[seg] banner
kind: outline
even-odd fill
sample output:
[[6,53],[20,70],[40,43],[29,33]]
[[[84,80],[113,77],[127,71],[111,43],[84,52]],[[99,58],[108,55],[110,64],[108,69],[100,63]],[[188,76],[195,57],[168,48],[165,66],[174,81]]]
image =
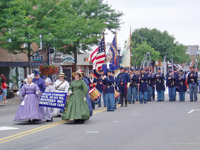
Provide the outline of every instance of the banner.
[[44,92],[43,94],[42,92],[41,98],[39,104],[39,106],[52,107],[57,108],[64,109],[65,105],[65,102],[67,97],[67,93],[63,93],[49,92]]
[[126,68],[131,67],[130,62],[131,64],[131,58],[130,60],[131,52],[130,54],[131,42],[131,34],[130,34],[128,39],[126,43],[125,44],[123,53],[122,51],[121,64],[122,67],[128,67]]
[[107,53],[107,57],[106,58],[107,62],[109,62],[109,65],[110,69],[114,71],[119,69],[119,63],[118,56],[117,43],[117,39],[116,35],[115,35],[110,47],[110,48]]

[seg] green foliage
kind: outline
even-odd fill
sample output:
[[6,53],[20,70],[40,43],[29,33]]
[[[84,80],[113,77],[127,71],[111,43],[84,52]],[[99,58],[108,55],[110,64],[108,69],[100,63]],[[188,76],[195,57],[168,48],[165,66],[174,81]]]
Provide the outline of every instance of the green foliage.
[[180,44],[177,43],[174,49],[174,54],[173,52],[174,56],[174,62],[177,63],[184,63],[191,58],[190,57],[190,56],[186,54],[186,47],[184,45]]
[[[157,51],[160,52],[160,56],[162,60],[167,53],[167,57],[166,60],[171,61],[173,54],[174,60],[174,62],[179,63],[185,62],[188,57],[189,56],[185,55],[186,49],[183,45],[176,43],[175,42],[175,38],[166,31],[162,32],[156,29],[141,28],[142,29],[136,29],[132,34],[132,40],[135,44],[133,46],[135,49],[137,46],[137,44],[141,44],[142,42],[146,41],[148,45],[149,45]],[[183,59],[180,59],[181,58]]]
[[[132,55],[131,60],[131,64],[134,65],[134,61],[135,61],[135,65],[140,66],[142,61],[143,61],[143,58],[146,53],[147,55],[147,52],[151,53],[151,60],[155,61],[160,59],[160,52],[154,50],[154,48],[152,48],[149,44],[148,46],[147,42],[141,42],[143,43],[139,44],[132,43],[132,47],[134,45],[136,45],[136,48],[132,48],[131,53]],[[149,60],[150,59],[148,55],[147,60]]]
[[[113,9],[107,4],[103,4],[101,0],[33,0],[4,0],[0,2],[1,6],[0,15],[0,20],[2,24],[0,26],[0,32],[3,34],[0,38],[0,47],[4,48],[10,52],[15,54],[20,53],[24,53],[27,55],[29,62],[29,68],[30,66],[30,57],[35,53],[31,47],[31,43],[36,42],[39,46],[40,40],[39,36],[42,35],[42,42],[44,42],[46,46],[53,46],[57,48],[57,50],[70,54],[74,54],[76,64],[77,60],[77,54],[87,49],[92,45],[98,43],[101,37],[104,30],[108,29],[114,32],[114,30],[119,29],[121,24],[120,17],[124,14]],[[26,42],[27,47],[21,46]],[[12,42],[5,42],[9,40]]]

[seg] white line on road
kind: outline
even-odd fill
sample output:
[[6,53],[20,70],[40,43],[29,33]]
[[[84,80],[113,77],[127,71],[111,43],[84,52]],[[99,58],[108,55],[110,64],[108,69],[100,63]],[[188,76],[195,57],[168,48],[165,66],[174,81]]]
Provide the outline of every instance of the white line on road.
[[0,127],[0,131],[5,130],[15,130],[20,128],[9,127],[5,126],[4,126],[2,127]]
[[188,112],[189,114],[193,112],[195,110],[192,110]]

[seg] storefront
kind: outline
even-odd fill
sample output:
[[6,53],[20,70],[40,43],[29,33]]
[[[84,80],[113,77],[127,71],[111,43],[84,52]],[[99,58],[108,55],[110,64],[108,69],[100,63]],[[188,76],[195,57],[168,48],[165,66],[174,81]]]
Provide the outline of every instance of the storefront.
[[[70,83],[75,79],[72,76],[72,72],[73,72],[77,71],[75,69],[74,60],[73,56],[64,54],[60,52],[55,52],[54,54],[50,55],[50,63],[52,64],[60,67],[60,72],[61,72],[65,73],[66,77],[66,80]],[[91,64],[85,60],[89,57],[90,54],[86,53],[85,54],[81,54],[77,56],[77,67],[78,69],[82,69],[88,77],[89,75],[89,70],[93,69],[92,68],[92,64]]]

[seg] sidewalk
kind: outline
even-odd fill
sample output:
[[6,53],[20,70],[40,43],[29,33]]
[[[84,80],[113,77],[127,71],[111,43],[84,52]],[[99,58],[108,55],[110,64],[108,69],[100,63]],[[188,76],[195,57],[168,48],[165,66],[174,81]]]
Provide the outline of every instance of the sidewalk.
[[1,106],[14,105],[19,105],[21,103],[21,99],[17,98],[11,98],[6,100],[9,102],[5,103],[4,104],[3,100],[0,100],[0,108]]

